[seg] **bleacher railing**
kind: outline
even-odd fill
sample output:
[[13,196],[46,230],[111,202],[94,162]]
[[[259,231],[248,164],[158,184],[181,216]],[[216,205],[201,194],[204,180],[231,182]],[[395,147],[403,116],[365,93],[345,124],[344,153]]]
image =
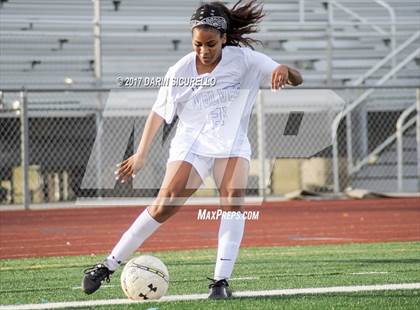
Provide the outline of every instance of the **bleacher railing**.
[[[383,7],[388,11],[390,18],[389,25],[390,29],[389,33],[381,27],[376,22],[372,22],[357,13],[344,5],[340,1],[334,0],[328,0],[328,10],[329,22],[331,25],[335,25],[334,14],[334,6],[345,12],[351,16],[355,18],[361,23],[369,26],[374,30],[381,35],[387,35],[390,39],[391,53],[394,53],[396,46],[396,23],[397,23],[395,11],[389,4],[384,1],[380,0],[371,0],[374,2]],[[395,54],[392,54],[392,68],[394,68],[396,64]]]
[[396,126],[396,133],[395,133],[397,148],[397,186],[398,192],[404,192],[404,166],[403,135],[406,130],[418,122],[418,118],[420,114],[418,112],[410,119],[406,122],[407,118],[415,112],[420,110],[420,92],[419,94],[420,89],[417,89],[417,99],[415,104],[405,110],[400,116],[397,121]]
[[[380,146],[379,149],[373,151],[372,154],[367,154],[366,130],[362,130],[362,141],[365,157],[354,164],[353,153],[351,149],[353,145],[351,135],[351,117],[346,117],[348,115],[356,108],[365,103],[367,98],[375,92],[375,88],[368,89],[356,99],[339,115],[335,119],[331,130],[333,142],[333,160],[334,182],[334,192],[340,192],[339,169],[339,164],[337,132],[341,119],[346,118],[348,125],[347,138],[349,151],[348,154],[348,173],[352,174],[360,170],[363,165],[367,164],[371,156],[381,151],[387,145]],[[405,50],[408,45],[414,44],[420,36],[420,31],[415,33],[408,39],[397,49],[391,53],[370,70],[363,76],[354,82],[355,85],[360,84],[367,78],[384,64],[400,52]],[[393,68],[378,81],[373,85],[378,86],[383,85],[402,69],[403,69],[420,54],[420,48],[418,48]]]

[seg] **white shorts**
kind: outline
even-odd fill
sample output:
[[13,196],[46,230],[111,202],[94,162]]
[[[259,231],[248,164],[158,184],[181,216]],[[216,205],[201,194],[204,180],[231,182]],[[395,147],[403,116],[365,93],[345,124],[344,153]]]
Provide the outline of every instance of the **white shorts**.
[[202,180],[202,181],[209,176],[212,175],[212,170],[214,162],[214,157],[207,157],[192,153],[188,151],[177,150],[171,147],[169,157],[167,162],[169,163],[175,161],[185,161],[191,164],[195,168]]
[[[198,173],[203,182],[208,176],[213,176],[213,170],[214,162],[216,158],[215,157],[211,157],[199,155],[186,150],[182,150],[171,147],[169,153],[169,157],[167,163],[175,161],[185,161],[191,164],[195,169]],[[241,157],[247,159],[249,163],[250,159],[248,156],[236,155],[232,155],[229,157]]]

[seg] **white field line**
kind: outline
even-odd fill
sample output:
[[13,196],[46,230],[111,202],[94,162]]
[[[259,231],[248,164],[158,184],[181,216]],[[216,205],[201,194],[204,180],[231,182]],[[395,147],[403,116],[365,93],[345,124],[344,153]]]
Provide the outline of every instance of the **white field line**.
[[232,281],[236,281],[249,280],[255,280],[259,279],[259,277],[247,276],[249,277],[243,277],[231,278],[228,280]]
[[[292,295],[315,294],[361,292],[370,291],[395,290],[399,290],[420,289],[420,283],[406,283],[404,284],[394,284],[358,286],[344,286],[334,287],[312,288],[289,289],[254,291],[245,291],[232,293],[234,297],[250,297],[273,296]],[[185,301],[192,300],[200,300],[207,299],[208,294],[192,294],[190,295],[175,295],[165,296],[158,300],[136,301],[125,299],[93,300],[85,301],[63,302],[46,303],[42,304],[8,305],[0,305],[0,310],[15,310],[38,309],[52,309],[99,306],[129,304],[153,302]]]
[[[360,272],[348,273],[351,275],[363,275],[382,274],[388,274],[388,272],[374,271],[370,272]],[[251,280],[255,280],[259,279],[258,277],[254,277],[248,276],[250,277],[243,277],[231,278],[230,281],[238,281]],[[117,284],[107,284],[101,286],[102,290],[104,288],[112,288],[120,286]],[[70,288],[73,290],[80,290],[81,288],[81,286],[74,286]]]
[[[230,281],[234,281],[251,280],[255,280],[259,279],[258,277],[254,277],[248,276],[250,277],[244,277],[230,278]],[[102,285],[101,288],[110,288],[117,287],[120,285],[114,284],[105,284],[107,285]],[[81,289],[81,286],[74,286],[70,289],[75,290]]]
[[[381,274],[388,274],[388,272],[374,271],[370,272],[362,272],[348,273],[351,275],[362,275]],[[231,278],[230,281],[237,281],[252,280],[256,280],[260,278],[258,277],[254,277],[251,276],[247,277],[243,277]],[[102,290],[104,288],[110,288],[117,287],[120,285],[114,284],[107,284],[101,286]],[[81,288],[81,286],[74,286],[70,288],[73,290],[80,290]]]
[[[117,287],[120,285],[114,284],[110,284],[106,285],[101,285],[101,289],[106,288],[110,288]],[[80,286],[74,286],[70,289],[75,290],[80,290],[83,288]]]
[[364,275],[379,274],[388,274],[388,272],[384,271],[386,272],[378,271],[372,271],[370,272],[359,272],[349,273],[352,275]]

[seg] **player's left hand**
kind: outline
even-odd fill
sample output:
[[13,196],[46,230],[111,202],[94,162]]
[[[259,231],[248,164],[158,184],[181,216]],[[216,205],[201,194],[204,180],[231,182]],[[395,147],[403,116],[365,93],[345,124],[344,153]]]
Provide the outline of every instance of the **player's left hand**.
[[289,71],[287,66],[284,65],[280,65],[272,72],[271,89],[275,91],[279,89],[280,88],[284,88],[287,83],[288,83],[289,77]]

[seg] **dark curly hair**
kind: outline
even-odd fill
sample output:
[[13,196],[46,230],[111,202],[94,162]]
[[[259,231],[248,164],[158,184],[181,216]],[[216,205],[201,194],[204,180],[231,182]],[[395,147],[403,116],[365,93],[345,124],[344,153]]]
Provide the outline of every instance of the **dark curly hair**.
[[[199,10],[203,8],[215,10],[218,14],[226,19],[227,23],[227,31],[226,29],[227,43],[223,46],[246,46],[252,48],[254,43],[261,43],[260,41],[248,37],[244,37],[244,35],[257,32],[258,30],[258,24],[265,15],[263,12],[263,5],[255,0],[246,0],[248,1],[238,0],[230,10],[223,2],[217,1],[203,4],[196,10]],[[213,28],[210,26],[202,25],[196,27],[203,28]],[[223,36],[224,30],[217,29]]]
[[[207,25],[200,25],[193,28],[218,30],[221,36],[226,32],[226,43],[222,46],[245,46],[253,49],[253,44],[257,43],[261,45],[260,41],[248,37],[244,37],[244,35],[257,32],[258,30],[258,24],[265,15],[263,12],[263,5],[255,0],[240,0],[230,9],[222,2],[217,1],[203,4],[195,11],[198,11],[204,8],[207,12],[213,10],[219,16],[225,17],[227,23],[227,27],[226,31]],[[171,124],[164,124],[163,130],[162,145],[167,139],[178,118],[179,117],[175,117]]]

